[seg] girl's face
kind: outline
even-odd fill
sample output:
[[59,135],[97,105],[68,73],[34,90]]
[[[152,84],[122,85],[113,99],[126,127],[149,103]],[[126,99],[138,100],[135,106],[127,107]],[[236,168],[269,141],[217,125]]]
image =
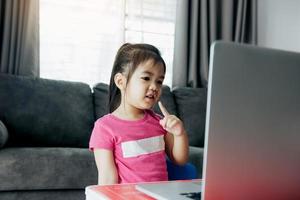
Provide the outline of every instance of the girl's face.
[[154,65],[152,60],[150,60],[140,64],[136,69],[132,75],[129,81],[125,90],[125,97],[124,101],[125,105],[132,109],[136,109],[140,110],[149,109],[153,107],[155,103],[159,100],[161,94],[162,86],[165,74],[163,65],[159,63]]

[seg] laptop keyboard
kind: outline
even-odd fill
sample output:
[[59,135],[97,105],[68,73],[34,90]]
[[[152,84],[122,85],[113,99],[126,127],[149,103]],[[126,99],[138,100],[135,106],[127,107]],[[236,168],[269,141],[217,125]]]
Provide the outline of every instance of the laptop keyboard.
[[182,195],[188,198],[195,200],[200,200],[201,198],[201,192],[190,192],[188,193],[180,193],[180,195]]

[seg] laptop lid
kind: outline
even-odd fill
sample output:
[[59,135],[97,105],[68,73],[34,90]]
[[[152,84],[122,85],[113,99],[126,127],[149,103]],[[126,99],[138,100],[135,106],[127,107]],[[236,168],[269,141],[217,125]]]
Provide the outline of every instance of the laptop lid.
[[204,189],[202,196],[202,200],[231,199],[237,200],[258,199],[300,199],[300,65],[300,53],[283,51],[233,43],[217,42],[212,45],[211,50],[207,108],[204,159],[203,183]]
[[192,200],[192,199],[196,200],[200,200],[201,190],[201,182],[200,178],[195,180],[185,181],[171,181],[167,182],[151,183],[140,183],[136,185],[136,189],[156,199],[161,200]]

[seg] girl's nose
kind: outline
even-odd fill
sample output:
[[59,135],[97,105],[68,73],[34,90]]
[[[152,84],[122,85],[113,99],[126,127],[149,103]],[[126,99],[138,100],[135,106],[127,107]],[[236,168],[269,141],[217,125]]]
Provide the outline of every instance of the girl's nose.
[[152,82],[149,89],[155,91],[159,90],[158,89],[158,87],[156,83],[154,82],[153,84]]

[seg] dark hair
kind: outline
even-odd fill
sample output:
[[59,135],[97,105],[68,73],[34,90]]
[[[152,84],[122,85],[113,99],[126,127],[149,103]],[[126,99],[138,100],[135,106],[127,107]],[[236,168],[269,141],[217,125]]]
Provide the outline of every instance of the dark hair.
[[166,71],[166,66],[164,61],[161,56],[160,52],[157,48],[152,45],[148,44],[136,44],[124,43],[119,49],[116,55],[112,70],[110,79],[109,94],[109,112],[113,112],[121,103],[121,93],[119,89],[116,85],[114,81],[114,76],[118,73],[122,73],[126,72],[127,80],[128,82],[138,65],[148,60],[153,60],[154,65],[160,63],[164,66],[164,71]]

